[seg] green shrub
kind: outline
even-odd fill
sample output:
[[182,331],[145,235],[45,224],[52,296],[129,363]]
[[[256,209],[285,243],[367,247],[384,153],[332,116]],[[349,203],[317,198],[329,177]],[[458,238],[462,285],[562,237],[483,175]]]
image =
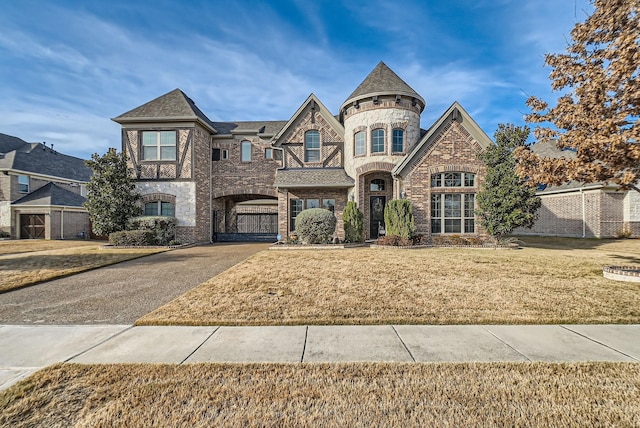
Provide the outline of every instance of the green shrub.
[[407,200],[391,200],[386,204],[384,215],[385,219],[386,235],[398,236],[406,239],[410,239],[416,231],[412,209],[411,202]]
[[153,231],[141,230],[130,230],[128,231],[113,232],[109,234],[109,243],[113,245],[122,246],[142,246],[155,245],[155,237]]
[[129,230],[144,230],[152,232],[154,236],[154,243],[150,245],[168,245],[175,237],[177,220],[175,217],[161,216],[142,216],[129,219],[127,226]]
[[9,233],[5,231],[1,231],[0,229],[0,238],[10,238],[10,233]]
[[330,242],[335,231],[337,220],[333,213],[326,209],[320,208],[312,208],[303,211],[297,216],[295,224],[297,233],[304,243],[309,244],[327,243]]
[[362,212],[358,209],[357,204],[353,201],[349,201],[344,210],[342,215],[344,224],[345,242],[352,243],[363,242],[364,216]]
[[376,242],[377,245],[392,246],[409,246],[413,245],[413,241],[410,239],[401,237],[397,235],[388,235],[383,237],[378,238]]

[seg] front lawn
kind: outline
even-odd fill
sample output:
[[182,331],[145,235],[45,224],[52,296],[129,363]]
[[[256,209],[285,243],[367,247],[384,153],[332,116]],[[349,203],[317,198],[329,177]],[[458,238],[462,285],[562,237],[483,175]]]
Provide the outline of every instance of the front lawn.
[[589,240],[525,237],[525,248],[516,250],[500,250],[449,248],[429,248],[414,250],[363,248],[315,251],[264,251],[224,272],[138,320],[137,325],[269,325],[322,324],[542,324],[569,323],[640,323],[640,284],[611,281],[602,276],[602,266],[609,264],[640,265],[640,240]]
[[25,239],[21,240],[0,240],[0,255],[24,253],[30,252],[65,249],[80,247],[101,245],[100,244],[107,242],[84,240],[55,240],[33,239]]
[[117,426],[132,427],[224,426],[229,427],[273,426],[371,427],[386,426],[408,427],[515,426],[541,427],[554,426],[640,426],[640,363],[517,363],[403,364],[379,363],[293,364],[82,365],[61,364],[44,369],[0,393],[0,426],[23,427]]
[[[93,242],[89,245],[84,245],[89,241],[32,241],[30,246],[19,241],[3,241],[2,245],[6,242],[19,242],[14,250],[0,245],[0,250],[5,250],[5,254],[0,255],[0,292],[4,292],[18,288],[100,267],[109,265],[167,250],[154,248],[148,249],[143,248],[135,249],[101,249],[102,243]],[[49,247],[57,248],[44,251],[39,249]]]

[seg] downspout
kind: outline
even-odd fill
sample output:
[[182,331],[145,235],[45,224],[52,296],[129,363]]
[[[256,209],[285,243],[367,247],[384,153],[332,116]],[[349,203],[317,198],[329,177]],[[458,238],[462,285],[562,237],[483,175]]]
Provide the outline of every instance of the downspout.
[[[288,241],[289,235],[289,227],[290,205],[289,201],[288,188],[285,193],[285,222],[284,220],[285,226],[285,236]],[[282,154],[282,167],[276,169],[278,170],[282,170],[286,169],[286,161],[285,150],[280,147],[274,147],[272,146],[274,150],[280,150]],[[280,218],[278,218],[278,229],[279,229],[280,225]],[[276,187],[276,194],[280,190]],[[278,230],[278,235],[281,232]]]
[[61,207],[61,230],[60,228],[61,234],[61,238],[59,239],[63,240],[65,239],[64,236],[64,207]]
[[586,238],[586,206],[585,195],[582,187],[580,188],[580,192],[582,199],[582,238]]
[[213,135],[211,135],[209,141],[209,164],[210,162],[209,171],[209,177],[208,181],[209,187],[209,215],[210,219],[209,221],[210,225],[209,242],[213,243],[213,221],[212,198],[212,167],[213,163],[212,158],[212,145]]

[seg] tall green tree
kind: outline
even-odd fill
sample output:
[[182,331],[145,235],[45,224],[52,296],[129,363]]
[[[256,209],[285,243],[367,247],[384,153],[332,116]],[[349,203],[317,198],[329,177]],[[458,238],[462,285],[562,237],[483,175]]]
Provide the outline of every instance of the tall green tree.
[[358,209],[357,204],[353,201],[348,201],[346,206],[342,213],[345,235],[345,241],[351,243],[363,242],[364,220],[364,214]]
[[399,236],[406,239],[410,239],[415,234],[416,230],[414,218],[412,211],[412,206],[409,200],[402,199],[400,200],[391,200],[386,204],[384,213],[386,233],[387,236]]
[[85,161],[86,165],[92,170],[93,174],[87,186],[87,199],[84,206],[89,211],[93,232],[98,235],[104,235],[126,229],[127,222],[130,218],[140,215],[142,210],[139,204],[141,197],[137,191],[131,172],[127,165],[126,154],[117,152],[115,148],[109,148],[106,154],[102,156],[96,153],[92,155],[91,160]]
[[587,182],[611,182],[640,192],[638,185],[640,181],[640,2],[636,0],[591,0],[595,10],[584,22],[577,23],[571,32],[571,40],[564,54],[546,54],[545,64],[551,67],[550,77],[552,89],[563,92],[554,107],[534,96],[527,99],[527,104],[533,111],[526,118],[529,123],[543,123],[533,131],[538,141],[553,140],[560,149],[567,148],[575,151],[575,156],[559,158],[542,158],[526,148],[519,148],[515,155],[520,159],[518,170],[520,175],[548,185],[558,185],[568,181]]
[[479,154],[479,158],[483,161],[487,168],[486,179],[476,198],[477,204],[476,214],[479,218],[482,226],[496,241],[500,241],[504,235],[510,234],[517,227],[532,227],[537,217],[536,213],[541,204],[540,198],[535,195],[535,188],[526,180],[517,175],[515,169],[517,162],[514,156],[514,150],[525,145],[530,132],[528,127],[517,127],[512,124],[500,124],[494,135],[496,144]]

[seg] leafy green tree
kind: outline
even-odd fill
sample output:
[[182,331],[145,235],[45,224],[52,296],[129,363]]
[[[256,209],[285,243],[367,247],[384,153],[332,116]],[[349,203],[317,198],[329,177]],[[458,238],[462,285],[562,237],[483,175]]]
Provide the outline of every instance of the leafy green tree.
[[129,219],[141,214],[142,210],[139,204],[141,197],[137,191],[131,172],[127,165],[126,155],[122,153],[117,153],[116,149],[110,148],[106,154],[101,156],[96,153],[92,155],[91,160],[85,161],[86,165],[94,172],[87,186],[87,198],[84,206],[89,211],[93,232],[98,235],[106,235],[110,233],[125,230]]
[[541,204],[540,198],[535,195],[536,189],[526,180],[518,176],[515,171],[517,161],[514,156],[514,150],[525,145],[530,131],[528,127],[517,127],[511,124],[500,124],[494,136],[497,143],[479,154],[479,158],[485,163],[487,170],[485,182],[476,197],[477,205],[476,213],[483,228],[498,242],[517,227],[524,227],[531,228],[537,218],[537,211]]
[[414,218],[412,211],[412,206],[410,200],[391,200],[386,204],[384,213],[386,233],[387,236],[398,236],[402,238],[409,239],[414,235],[416,230]]
[[571,40],[564,54],[546,54],[545,64],[551,67],[550,79],[552,88],[557,91],[564,91],[554,107],[534,96],[527,99],[527,104],[533,111],[526,118],[529,123],[548,123],[535,129],[534,133],[538,141],[554,141],[559,149],[567,148],[575,151],[575,157],[543,158],[524,147],[517,150],[516,155],[519,159],[518,172],[523,177],[528,177],[538,183],[557,185],[570,181],[590,183],[597,182],[611,182],[640,192],[640,77],[640,2],[636,0],[591,0],[595,10],[584,22],[576,24],[571,33]]
[[345,235],[345,242],[354,243],[363,241],[364,219],[363,213],[358,209],[357,204],[353,201],[349,201],[343,211],[343,220]]

